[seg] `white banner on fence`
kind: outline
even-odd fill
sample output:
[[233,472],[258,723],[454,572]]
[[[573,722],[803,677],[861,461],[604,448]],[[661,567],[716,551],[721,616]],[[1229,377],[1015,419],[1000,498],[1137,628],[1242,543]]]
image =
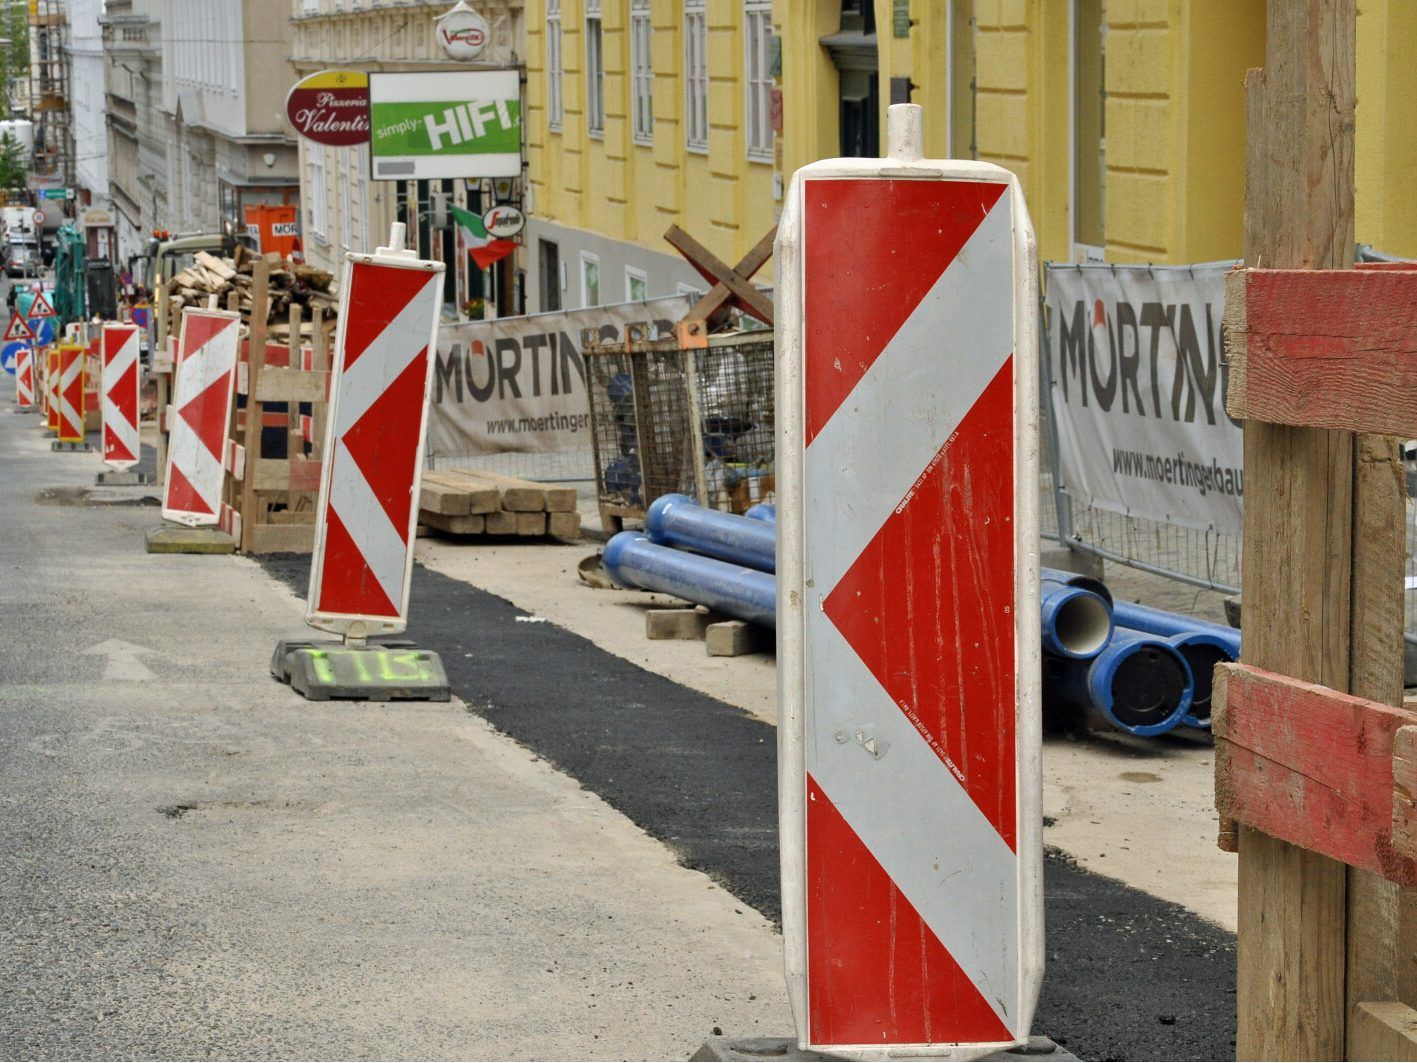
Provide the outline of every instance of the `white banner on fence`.
[[1057,423],[1063,487],[1079,503],[1152,521],[1239,535],[1243,488],[1242,433],[1224,410],[1226,371],[1222,356],[1223,278],[1231,262],[1185,267],[1047,265],[1046,273],[1052,406]]
[[676,296],[647,301],[444,326],[439,331],[428,448],[432,457],[486,454],[592,451],[589,408],[581,349],[582,329],[598,328],[603,342],[620,341],[627,323],[656,322],[661,335],[668,333],[692,305],[689,296]]

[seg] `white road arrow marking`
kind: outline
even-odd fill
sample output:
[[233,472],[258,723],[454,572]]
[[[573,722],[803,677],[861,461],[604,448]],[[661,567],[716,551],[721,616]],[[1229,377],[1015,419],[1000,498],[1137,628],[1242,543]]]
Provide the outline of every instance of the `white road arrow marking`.
[[82,655],[100,655],[108,658],[102,679],[106,681],[127,681],[138,682],[156,679],[155,674],[142,664],[138,657],[147,654],[155,654],[157,651],[116,639],[109,639],[83,651]]

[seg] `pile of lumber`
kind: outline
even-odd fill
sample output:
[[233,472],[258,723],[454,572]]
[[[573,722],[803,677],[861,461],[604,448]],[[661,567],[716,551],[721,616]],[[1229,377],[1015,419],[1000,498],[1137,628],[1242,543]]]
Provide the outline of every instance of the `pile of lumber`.
[[[221,307],[229,306],[231,294],[235,293],[237,307],[249,317],[253,298],[253,264],[262,257],[240,245],[234,258],[219,257],[205,252],[198,252],[192,265],[178,273],[169,284],[169,301],[179,310],[185,306],[206,307],[213,295]],[[317,307],[332,315],[337,305],[333,274],[302,263],[294,263],[273,252],[264,256],[271,268],[268,307],[268,321],[285,321],[292,306]]]
[[424,472],[421,485],[419,523],[427,528],[450,535],[468,535],[550,537],[563,540],[574,540],[580,537],[580,517],[576,507],[575,488],[543,484],[474,469],[444,469]]

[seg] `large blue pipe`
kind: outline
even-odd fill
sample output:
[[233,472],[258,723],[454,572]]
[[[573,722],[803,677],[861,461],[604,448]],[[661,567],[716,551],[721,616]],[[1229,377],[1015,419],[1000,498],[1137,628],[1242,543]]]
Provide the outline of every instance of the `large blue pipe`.
[[1049,580],[1088,590],[1103,598],[1111,609],[1113,602],[1113,597],[1110,591],[1101,580],[1058,569],[1043,567],[1040,572],[1042,579]]
[[1238,630],[1226,626],[1163,610],[1126,602],[1115,602],[1114,615],[1119,625],[1155,635],[1172,636],[1203,632],[1209,634],[1223,642],[1232,660],[1240,657],[1241,634]]
[[1238,648],[1237,641],[1218,636],[1210,631],[1194,631],[1168,637],[1164,640],[1177,649],[1186,660],[1192,672],[1194,689],[1190,707],[1183,721],[1188,726],[1204,729],[1211,728],[1213,673],[1216,664],[1237,659]]
[[1041,585],[1040,604],[1043,649],[1058,656],[1076,660],[1092,659],[1102,652],[1112,635],[1113,623],[1108,602],[1090,590],[1074,587],[1053,580],[1044,580]]
[[758,503],[749,508],[744,514],[747,518],[772,523],[776,522],[776,508],[775,503]]
[[1187,661],[1168,641],[1118,627],[1105,650],[1089,662],[1056,660],[1051,670],[1048,694],[1067,703],[1096,710],[1115,727],[1141,737],[1160,735],[1180,725],[1189,711],[1193,689],[1193,678]]
[[659,497],[646,511],[645,528],[650,540],[657,545],[675,547],[764,572],[775,572],[776,550],[776,525],[700,506],[685,494],[670,494]]
[[604,549],[602,561],[606,572],[615,583],[623,588],[656,591],[672,595],[748,621],[775,628],[776,614],[776,579],[771,574],[655,544],[640,532],[621,532],[610,539]]

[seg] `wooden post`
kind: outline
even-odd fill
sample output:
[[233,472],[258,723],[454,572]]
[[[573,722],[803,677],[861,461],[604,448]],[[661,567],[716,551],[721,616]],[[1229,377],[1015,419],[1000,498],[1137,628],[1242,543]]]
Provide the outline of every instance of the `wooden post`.
[[[1335,431],[1287,427],[1247,421],[1244,427],[1246,482],[1243,555],[1246,663],[1390,704],[1402,704],[1402,482],[1392,440]],[[1238,831],[1239,866],[1237,1007],[1239,1059],[1350,1059],[1349,1018],[1360,1002],[1398,998],[1397,891],[1369,874],[1242,826]],[[1245,236],[1246,264],[1270,268],[1339,269],[1352,267],[1354,249],[1355,0],[1269,0],[1266,69],[1251,71],[1246,80],[1248,124]],[[1224,787],[1225,763],[1217,756],[1217,785]]]
[[255,262],[253,269],[252,303],[249,333],[250,339],[248,378],[249,386],[243,444],[245,449],[247,472],[241,486],[241,535],[238,549],[243,553],[249,552],[255,530],[263,515],[257,513],[259,499],[256,493],[254,469],[261,456],[261,405],[256,399],[260,374],[265,364],[265,348],[268,330],[270,262],[263,257]]
[[[168,403],[171,396],[171,385],[176,370],[174,366],[164,371],[155,371],[156,385],[156,399],[155,470],[154,483],[160,487],[165,487],[165,480],[167,449],[167,435],[165,429]],[[153,365],[165,364],[168,356],[168,289],[165,282],[158,286],[154,303],[154,310],[156,317],[156,332],[155,349],[149,353]]]

